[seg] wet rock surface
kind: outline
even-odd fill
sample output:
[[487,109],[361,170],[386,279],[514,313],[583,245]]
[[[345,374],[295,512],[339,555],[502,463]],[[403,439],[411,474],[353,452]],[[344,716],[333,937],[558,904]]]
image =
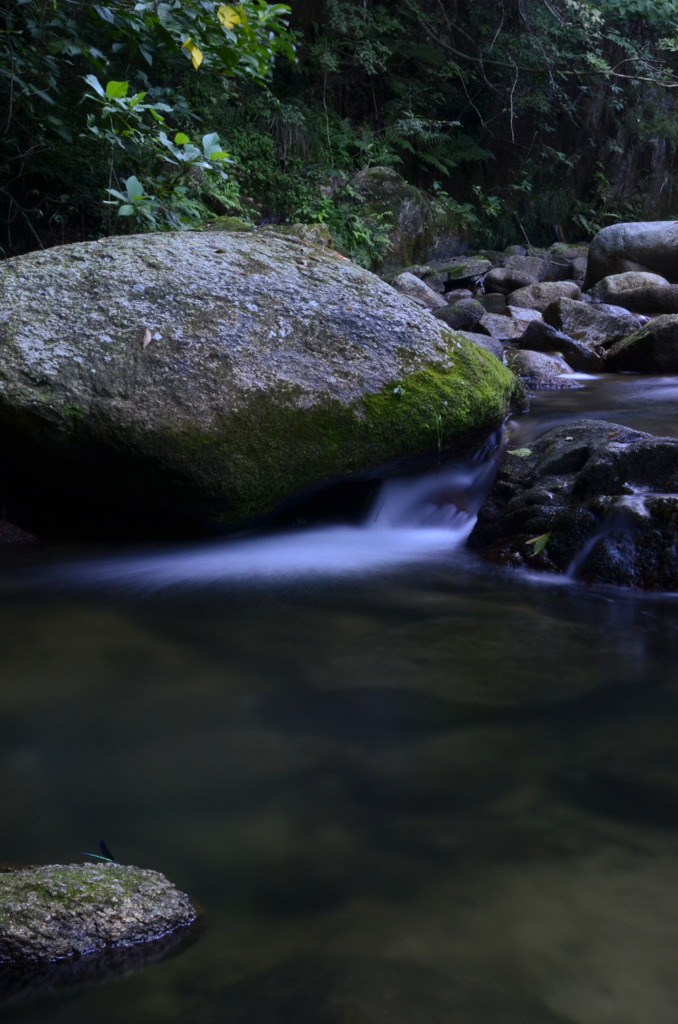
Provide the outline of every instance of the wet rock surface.
[[608,347],[638,329],[639,321],[632,313],[622,308],[604,304],[586,303],[562,296],[546,307],[543,313],[544,321],[568,336],[585,344],[591,348]]
[[591,373],[600,372],[603,368],[603,360],[595,351],[583,342],[575,340],[548,324],[541,322],[534,322],[528,325],[518,342],[518,348],[532,350],[536,352],[559,353],[573,370]]
[[132,946],[158,939],[195,923],[198,915],[190,900],[158,872],[119,864],[83,865],[70,864],[33,867],[0,873],[0,964],[18,964],[35,961],[52,961],[98,953],[110,948]]
[[605,421],[584,420],[549,431],[528,448],[509,454],[470,537],[469,545],[491,560],[508,565],[569,574],[589,582],[621,585],[653,590],[674,590],[678,588],[678,439],[661,438]]
[[624,338],[607,351],[606,367],[611,370],[647,373],[678,373],[678,315],[667,314],[656,318]]

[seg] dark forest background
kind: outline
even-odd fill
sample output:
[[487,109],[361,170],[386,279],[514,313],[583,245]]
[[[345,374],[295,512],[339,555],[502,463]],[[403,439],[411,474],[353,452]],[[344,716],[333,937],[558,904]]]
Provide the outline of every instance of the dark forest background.
[[4,257],[50,245],[129,231],[192,228],[218,217],[235,217],[246,223],[298,221],[327,224],[336,245],[369,266],[379,261],[387,244],[387,222],[364,214],[356,176],[370,167],[388,167],[435,196],[456,219],[460,236],[472,245],[500,247],[527,237],[536,244],[587,238],[612,220],[675,218],[678,124],[678,5],[668,0],[477,0],[305,0],[287,5],[250,0],[225,5],[209,0],[110,0],[107,5],[70,0],[0,0],[0,244]]

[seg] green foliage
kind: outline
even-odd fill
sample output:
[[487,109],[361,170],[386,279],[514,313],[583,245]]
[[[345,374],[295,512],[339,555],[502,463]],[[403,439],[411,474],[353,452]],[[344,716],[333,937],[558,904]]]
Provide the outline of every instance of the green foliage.
[[525,544],[533,547],[529,557],[534,557],[541,553],[547,546],[551,538],[551,531],[525,541]]
[[230,162],[229,155],[223,150],[217,133],[204,134],[200,146],[194,144],[185,132],[177,132],[172,140],[167,136],[165,114],[173,110],[165,103],[147,104],[145,91],[128,96],[129,82],[110,81],[104,88],[95,75],[88,75],[85,80],[92,92],[84,98],[95,101],[97,112],[87,116],[87,128],[108,150],[109,180],[120,180],[119,164],[131,161],[144,168],[141,180],[134,174],[124,180],[124,192],[109,185],[106,191],[113,199],[105,200],[106,204],[117,206],[117,216],[129,217],[135,228],[183,227],[204,219],[206,210],[191,194],[191,186],[197,172],[201,172],[203,178],[225,179],[224,164]]
[[[6,103],[0,152],[0,200],[6,228],[5,249],[19,251],[31,244],[69,240],[76,217],[94,233],[112,228],[105,200],[116,192],[127,196],[131,177],[144,184],[143,200],[136,196],[133,219],[150,226],[181,226],[210,213],[202,198],[203,183],[209,193],[216,178],[222,178],[226,157],[205,149],[205,140],[215,133],[201,129],[202,146],[190,143],[199,114],[184,101],[185,83],[193,75],[210,76],[223,104],[228,102],[229,79],[238,78],[260,84],[270,77],[276,59],[295,60],[294,39],[287,27],[288,5],[246,0],[229,5],[209,0],[110,0],[108,5],[69,4],[59,0],[0,0],[0,91]],[[177,143],[178,133],[186,135],[187,142]]]
[[618,168],[630,148],[642,153],[633,166],[649,165],[658,146],[670,171],[678,138],[678,4],[673,0],[458,0],[451,5],[435,0],[313,0],[290,7],[261,0],[115,0],[90,5],[64,0],[0,0],[0,91],[6,100],[0,145],[0,200],[7,252],[111,231],[186,227],[217,214],[271,220],[327,223],[338,246],[369,266],[385,254],[389,223],[367,216],[353,175],[373,165],[395,168],[411,183],[431,189],[474,242],[500,247],[521,237],[534,245],[551,242],[555,223],[570,236],[589,234],[614,219],[640,216],[645,208]]

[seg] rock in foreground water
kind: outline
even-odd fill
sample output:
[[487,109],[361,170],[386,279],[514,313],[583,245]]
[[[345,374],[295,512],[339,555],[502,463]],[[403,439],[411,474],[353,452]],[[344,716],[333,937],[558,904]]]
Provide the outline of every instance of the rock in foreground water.
[[70,864],[32,867],[0,874],[0,963],[20,963],[26,961],[50,961],[100,952],[110,948],[133,945],[158,939],[195,922],[198,914],[189,899],[158,872],[119,864],[83,865]]

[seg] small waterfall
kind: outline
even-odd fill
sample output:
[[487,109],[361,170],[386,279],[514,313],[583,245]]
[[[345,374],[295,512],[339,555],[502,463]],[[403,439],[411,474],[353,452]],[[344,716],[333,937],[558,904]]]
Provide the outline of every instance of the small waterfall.
[[341,578],[388,570],[406,565],[449,559],[464,543],[473,526],[479,508],[491,486],[496,470],[496,438],[492,438],[475,459],[445,464],[427,472],[385,481],[376,500],[361,525],[320,525],[228,538],[180,548],[143,553],[135,552],[53,568],[53,575],[63,585],[116,586],[151,589],[190,585],[216,585],[241,582],[281,582],[312,578]]

